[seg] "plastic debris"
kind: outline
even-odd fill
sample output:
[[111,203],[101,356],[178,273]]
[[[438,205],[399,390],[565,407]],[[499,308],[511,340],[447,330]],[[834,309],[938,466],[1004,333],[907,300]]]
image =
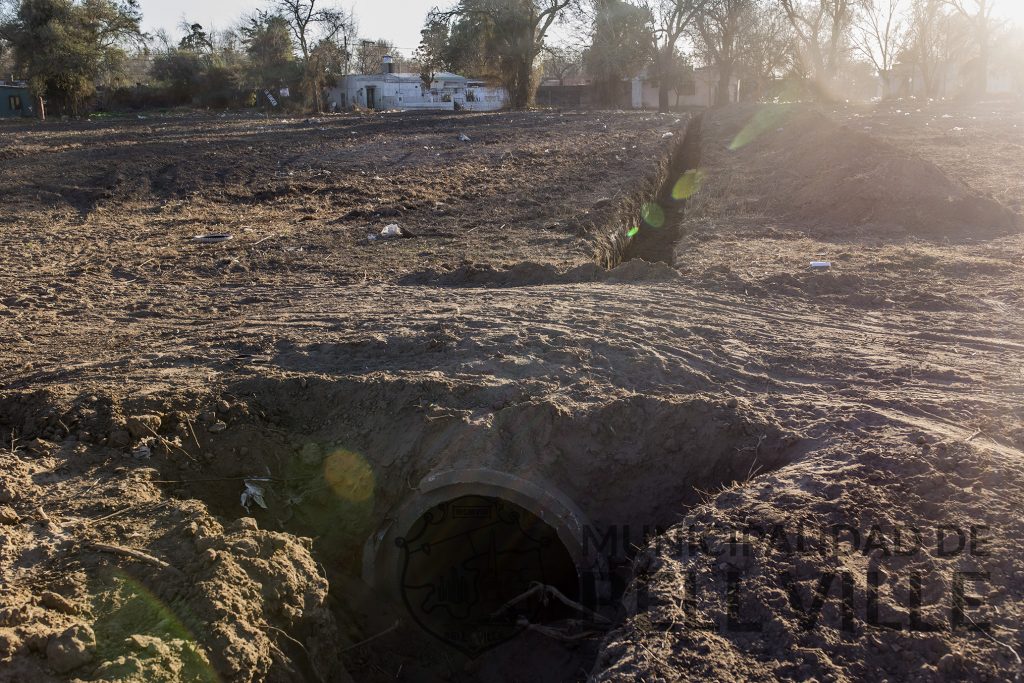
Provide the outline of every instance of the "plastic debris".
[[812,261],[810,264],[810,268],[818,270],[824,270],[832,268],[832,263],[828,261]]
[[402,236],[402,231],[399,225],[395,224],[390,224],[383,228],[381,232],[381,238],[386,239],[400,237]]
[[667,132],[662,135],[662,139],[668,139],[674,137],[674,133],[670,132]]
[[250,506],[253,503],[264,509],[268,509],[264,499],[265,491],[263,487],[253,481],[245,480],[245,488],[241,495],[241,505],[248,512],[250,512]]
[[464,134],[460,134],[459,139],[460,141],[465,142],[470,142],[471,138],[463,133]]
[[231,234],[223,233],[219,234],[210,234],[198,236],[193,238],[194,243],[195,242],[206,244],[212,244],[225,242],[234,238]]

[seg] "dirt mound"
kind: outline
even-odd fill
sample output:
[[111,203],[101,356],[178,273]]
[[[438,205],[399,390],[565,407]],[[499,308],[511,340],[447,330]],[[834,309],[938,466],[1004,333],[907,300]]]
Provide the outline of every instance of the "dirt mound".
[[922,235],[983,236],[1020,230],[1021,217],[991,198],[983,196],[933,164],[864,133],[837,124],[813,109],[780,105],[731,109],[707,115],[703,131],[704,188],[693,202],[693,214],[764,213],[824,231],[863,228],[881,231],[907,231]]
[[82,676],[101,681],[253,681],[348,680],[338,661],[338,645],[343,639],[326,604],[328,585],[306,544],[291,536],[262,530],[251,517],[221,525],[199,502],[166,499],[154,482],[156,471],[146,466],[147,459],[106,449],[105,457],[74,441],[58,445],[38,438],[22,445],[12,437],[11,448],[0,454],[0,649],[0,681],[29,681]]
[[1024,595],[1018,560],[1007,552],[1024,538],[1024,527],[1016,513],[1024,474],[1017,459],[959,444],[934,443],[882,454],[850,444],[828,449],[750,485],[723,492],[662,537],[637,560],[637,582],[628,600],[638,612],[608,639],[595,681],[681,680],[1011,680],[1019,670],[1021,600]]

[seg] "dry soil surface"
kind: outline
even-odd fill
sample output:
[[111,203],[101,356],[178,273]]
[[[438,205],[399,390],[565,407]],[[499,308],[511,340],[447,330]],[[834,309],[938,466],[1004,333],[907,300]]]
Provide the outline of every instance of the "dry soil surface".
[[[688,117],[617,113],[340,117],[294,122],[199,116],[1,128],[0,169],[10,198],[0,253],[0,382],[0,680],[706,680],[1014,679],[1022,673],[1024,449],[1021,164],[1003,150],[1024,143],[1024,113],[1006,103],[977,109],[918,103],[877,109],[739,108],[705,113],[682,144]],[[444,647],[359,584],[363,544],[432,471],[486,467],[559,488],[601,533],[630,526],[663,532],[609,555],[609,571],[632,583],[623,603],[604,606],[612,622],[560,620],[472,658]],[[650,262],[620,260],[628,232]],[[414,237],[369,240],[392,222]],[[231,233],[227,243],[200,243],[194,236]]]

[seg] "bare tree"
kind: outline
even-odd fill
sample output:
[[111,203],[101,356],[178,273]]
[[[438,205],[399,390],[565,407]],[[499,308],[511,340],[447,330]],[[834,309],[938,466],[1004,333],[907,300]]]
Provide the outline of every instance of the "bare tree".
[[564,84],[565,79],[579,74],[583,67],[583,56],[581,51],[571,46],[545,46],[543,50],[542,64],[544,77],[553,80],[558,80],[560,86]]
[[797,37],[800,58],[804,71],[811,76],[820,95],[828,98],[827,87],[835,78],[848,46],[849,34],[857,0],[817,0],[805,2],[798,0],[778,0]]
[[715,66],[718,72],[718,85],[714,102],[717,106],[730,103],[731,88],[741,50],[743,35],[748,28],[753,17],[754,0],[710,0],[703,11],[694,19],[693,30],[696,45],[701,55],[707,63]]
[[871,62],[881,78],[883,85],[883,96],[888,97],[892,95],[892,69],[897,59],[907,46],[910,35],[907,0],[863,0],[856,17],[852,37],[855,50]]
[[655,18],[655,26],[654,35],[656,43],[655,73],[659,86],[659,111],[664,112],[669,109],[669,92],[671,88],[671,75],[677,59],[677,47],[680,40],[687,32],[696,18],[705,8],[711,0],[648,0],[647,7]]
[[325,41],[330,42],[345,32],[346,25],[352,23],[352,18],[340,8],[328,7],[318,0],[275,0],[274,8],[288,23],[302,56],[303,72],[303,87],[306,106],[311,107],[318,113],[322,112],[323,104],[320,92],[323,85],[323,71],[320,67],[319,60],[314,58],[313,52],[318,43]]
[[942,89],[943,73],[949,51],[949,11],[945,0],[913,0],[910,23],[911,31],[907,53],[914,61],[917,71],[913,77],[920,73],[923,83],[923,93],[929,97],[937,97]]
[[752,9],[750,22],[741,37],[740,60],[741,72],[746,83],[753,83],[752,87],[744,86],[743,91],[756,101],[762,97],[767,84],[782,73],[792,71],[794,64],[795,38],[793,30],[784,12],[775,0],[758,0]]
[[977,49],[977,59],[975,71],[971,79],[971,95],[975,98],[979,98],[988,92],[988,75],[995,23],[993,17],[993,11],[997,0],[946,0],[947,5],[971,23],[974,41]]
[[357,72],[363,74],[369,74],[380,73],[382,69],[384,56],[390,56],[398,63],[400,57],[393,43],[385,39],[376,40],[361,40],[356,53],[355,67]]

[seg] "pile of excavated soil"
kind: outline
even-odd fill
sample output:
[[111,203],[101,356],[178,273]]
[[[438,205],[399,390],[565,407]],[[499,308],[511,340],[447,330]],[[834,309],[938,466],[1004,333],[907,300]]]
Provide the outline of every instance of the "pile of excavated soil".
[[702,150],[703,188],[690,207],[694,215],[762,214],[826,234],[861,229],[874,231],[967,237],[981,237],[1021,230],[1021,217],[992,198],[975,191],[955,175],[911,153],[858,130],[836,123],[812,108],[768,105],[711,112],[704,117]]
[[1024,527],[1017,511],[1024,502],[1024,467],[1017,452],[921,437],[919,445],[890,448],[849,441],[820,449],[811,457],[744,486],[725,491],[691,512],[682,524],[656,540],[637,560],[637,578],[628,599],[634,614],[607,640],[595,681],[815,680],[826,681],[887,680],[1010,680],[1020,676],[1024,609],[1024,562],[1020,556]]
[[[206,506],[195,500],[168,498],[163,494],[156,471],[141,460],[81,443],[56,443],[37,437],[21,442],[16,438],[0,459],[0,681],[21,682],[88,678],[93,681],[272,681],[347,680],[339,661],[339,646],[347,641],[328,605],[328,581],[311,555],[311,544],[292,535],[261,530],[251,516],[228,520],[212,516]],[[12,419],[7,406],[2,419]]]

